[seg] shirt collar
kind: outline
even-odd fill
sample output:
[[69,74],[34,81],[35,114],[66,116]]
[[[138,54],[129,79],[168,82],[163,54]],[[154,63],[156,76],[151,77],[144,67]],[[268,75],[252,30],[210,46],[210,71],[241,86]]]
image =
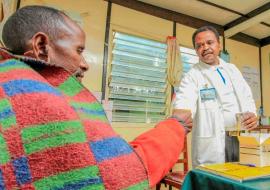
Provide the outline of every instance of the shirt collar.
[[213,65],[215,66],[207,64],[201,61],[199,61],[199,63],[204,69],[209,70],[216,71],[217,68],[222,69],[225,67],[226,63],[225,61],[220,58],[219,59],[219,65]]

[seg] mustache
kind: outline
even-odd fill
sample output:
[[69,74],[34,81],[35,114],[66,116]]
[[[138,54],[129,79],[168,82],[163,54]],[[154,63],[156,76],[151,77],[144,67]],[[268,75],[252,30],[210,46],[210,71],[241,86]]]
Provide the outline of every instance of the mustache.
[[210,53],[214,53],[210,50],[205,50],[202,52],[202,56],[203,55]]

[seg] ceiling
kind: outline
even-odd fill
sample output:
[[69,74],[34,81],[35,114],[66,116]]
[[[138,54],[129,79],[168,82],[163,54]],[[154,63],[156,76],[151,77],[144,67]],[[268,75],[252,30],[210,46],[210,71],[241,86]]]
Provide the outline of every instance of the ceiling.
[[[265,45],[270,44],[270,0],[137,0],[128,0],[129,2],[128,6],[134,7],[131,3],[140,3],[146,7],[146,5],[151,5],[150,8],[158,10],[150,10],[150,13],[157,14],[159,8],[170,13],[181,13],[179,14],[185,17],[188,16],[190,20],[186,23],[191,23],[193,18],[198,19],[193,21],[200,20],[207,21],[211,23],[209,24],[214,24],[224,31],[225,38],[237,38],[241,37],[250,38],[256,41],[260,44]],[[140,9],[146,9],[145,7]],[[113,4],[115,2],[112,0]]]
[[[203,1],[193,0],[140,0],[140,1],[160,7],[175,11],[181,13],[208,21],[218,24],[223,26],[243,16],[241,15],[246,15],[252,11],[270,2],[270,0],[209,0]],[[264,18],[259,20],[253,24],[248,26],[248,28],[244,27],[245,29],[241,30],[241,32],[259,39],[262,39],[270,35],[270,11]],[[267,26],[259,22],[263,22],[269,24]]]

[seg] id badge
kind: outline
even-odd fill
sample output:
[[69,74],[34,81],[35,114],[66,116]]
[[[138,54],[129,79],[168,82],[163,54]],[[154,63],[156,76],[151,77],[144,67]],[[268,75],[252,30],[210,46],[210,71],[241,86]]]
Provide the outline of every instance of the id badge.
[[216,98],[216,92],[215,88],[204,88],[206,89],[201,89],[200,92],[201,101],[211,100],[215,100]]

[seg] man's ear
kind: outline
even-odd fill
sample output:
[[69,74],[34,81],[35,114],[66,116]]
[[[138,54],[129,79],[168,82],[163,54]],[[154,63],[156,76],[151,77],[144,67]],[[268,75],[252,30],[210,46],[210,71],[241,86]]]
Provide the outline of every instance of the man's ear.
[[23,54],[26,56],[32,57],[36,59],[46,61],[44,62],[49,62],[49,55],[48,57],[49,49],[49,39],[48,35],[42,32],[37,32],[32,38],[29,45],[31,46],[30,50],[27,51]]
[[218,42],[219,52],[219,56],[223,48],[219,40]]

